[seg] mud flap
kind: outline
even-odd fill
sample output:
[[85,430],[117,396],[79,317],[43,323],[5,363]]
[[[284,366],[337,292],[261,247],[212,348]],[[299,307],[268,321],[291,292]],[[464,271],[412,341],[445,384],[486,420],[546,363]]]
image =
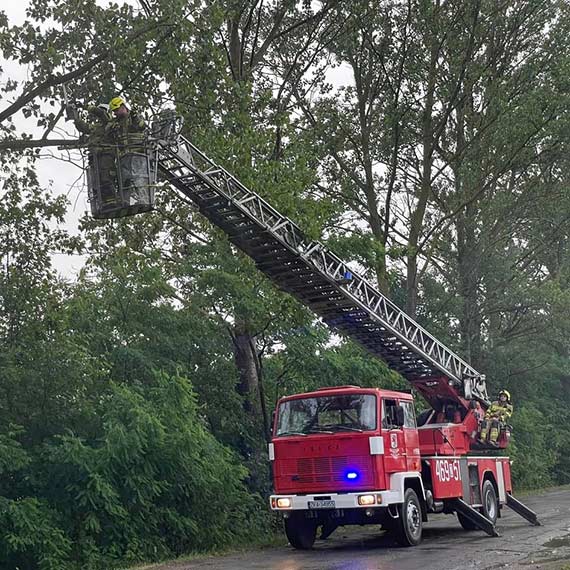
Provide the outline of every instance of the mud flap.
[[512,494],[507,493],[506,497],[507,499],[506,503],[508,507],[535,526],[542,526],[538,519],[537,514],[511,495]]
[[448,503],[454,510],[462,514],[480,529],[487,533],[490,536],[498,537],[500,536],[492,522],[484,516],[461,499],[458,498],[449,500]]

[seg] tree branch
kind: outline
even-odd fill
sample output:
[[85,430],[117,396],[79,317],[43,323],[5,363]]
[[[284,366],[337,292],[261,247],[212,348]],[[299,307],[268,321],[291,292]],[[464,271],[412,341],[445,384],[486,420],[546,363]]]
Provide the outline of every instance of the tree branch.
[[66,74],[58,76],[52,76],[38,85],[34,88],[21,96],[13,103],[8,107],[4,111],[0,112],[0,123],[14,114],[38,96],[48,89],[66,83],[83,75],[109,57],[110,53],[107,49],[104,52],[90,61],[76,69]]
[[[19,98],[0,113],[0,123],[7,119],[48,89],[61,85],[78,78],[84,75],[93,68],[109,58],[111,54],[110,50],[105,49],[102,53],[76,69],[63,75],[53,75],[26,93],[22,94]],[[146,33],[166,23],[163,19],[132,34],[128,39],[133,40]]]
[[278,9],[274,17],[274,21],[272,27],[263,43],[256,54],[252,54],[250,61],[252,67],[247,71],[251,73],[251,72],[263,59],[272,42],[278,37],[281,25],[288,11],[294,6],[294,2],[288,1],[282,7]]
[[72,148],[81,148],[87,145],[79,139],[41,139],[37,140],[27,139],[14,139],[8,140],[0,141],[0,150],[25,150],[31,148],[49,147],[52,146]]

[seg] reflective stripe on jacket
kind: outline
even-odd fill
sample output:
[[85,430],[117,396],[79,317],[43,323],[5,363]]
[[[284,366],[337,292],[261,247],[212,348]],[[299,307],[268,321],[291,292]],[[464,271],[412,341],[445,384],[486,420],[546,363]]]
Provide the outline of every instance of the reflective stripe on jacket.
[[510,418],[513,412],[513,406],[509,403],[504,403],[504,404],[499,401],[494,401],[488,409],[485,415],[485,419],[497,419],[501,421],[505,421]]

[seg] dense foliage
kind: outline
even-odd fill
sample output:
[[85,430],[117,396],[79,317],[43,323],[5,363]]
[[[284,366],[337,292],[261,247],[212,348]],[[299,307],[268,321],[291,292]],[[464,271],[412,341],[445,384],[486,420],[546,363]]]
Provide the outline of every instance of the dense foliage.
[[[189,204],[173,193],[160,189],[156,213],[116,222],[82,221],[77,235],[65,231],[66,202],[60,180],[43,189],[37,179],[40,150],[62,133],[61,84],[82,104],[123,92],[147,116],[165,106],[175,106],[192,140],[314,237],[320,237],[438,337],[487,374],[491,393],[505,386],[514,397],[513,472],[518,489],[570,482],[570,232],[569,127],[570,7],[563,1],[362,0],[346,2],[143,0],[108,5],[94,0],[30,0],[25,21],[16,26],[0,12],[0,49],[7,63],[25,66],[27,77],[20,82],[4,74],[0,89],[0,568],[35,570],[103,568],[225,546],[268,533],[273,524],[264,502],[271,485],[265,448],[273,405],[281,395],[328,385],[407,387],[401,378],[346,339],[337,338],[292,298],[278,291]],[[55,252],[88,255],[83,271],[71,282],[56,273],[50,261]]]

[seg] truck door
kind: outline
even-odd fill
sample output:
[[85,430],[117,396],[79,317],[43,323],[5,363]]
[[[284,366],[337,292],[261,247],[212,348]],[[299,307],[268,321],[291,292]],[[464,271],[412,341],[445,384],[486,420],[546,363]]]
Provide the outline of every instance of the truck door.
[[405,440],[403,426],[399,426],[397,420],[397,415],[398,401],[394,399],[383,399],[382,404],[382,427],[384,439],[384,452],[385,470],[386,474],[405,471],[407,470],[407,464],[405,448]]
[[406,460],[406,471],[417,471],[421,469],[420,453],[419,446],[419,436],[417,428],[413,402],[408,400],[402,400],[398,403],[404,408],[404,424],[403,428]]

